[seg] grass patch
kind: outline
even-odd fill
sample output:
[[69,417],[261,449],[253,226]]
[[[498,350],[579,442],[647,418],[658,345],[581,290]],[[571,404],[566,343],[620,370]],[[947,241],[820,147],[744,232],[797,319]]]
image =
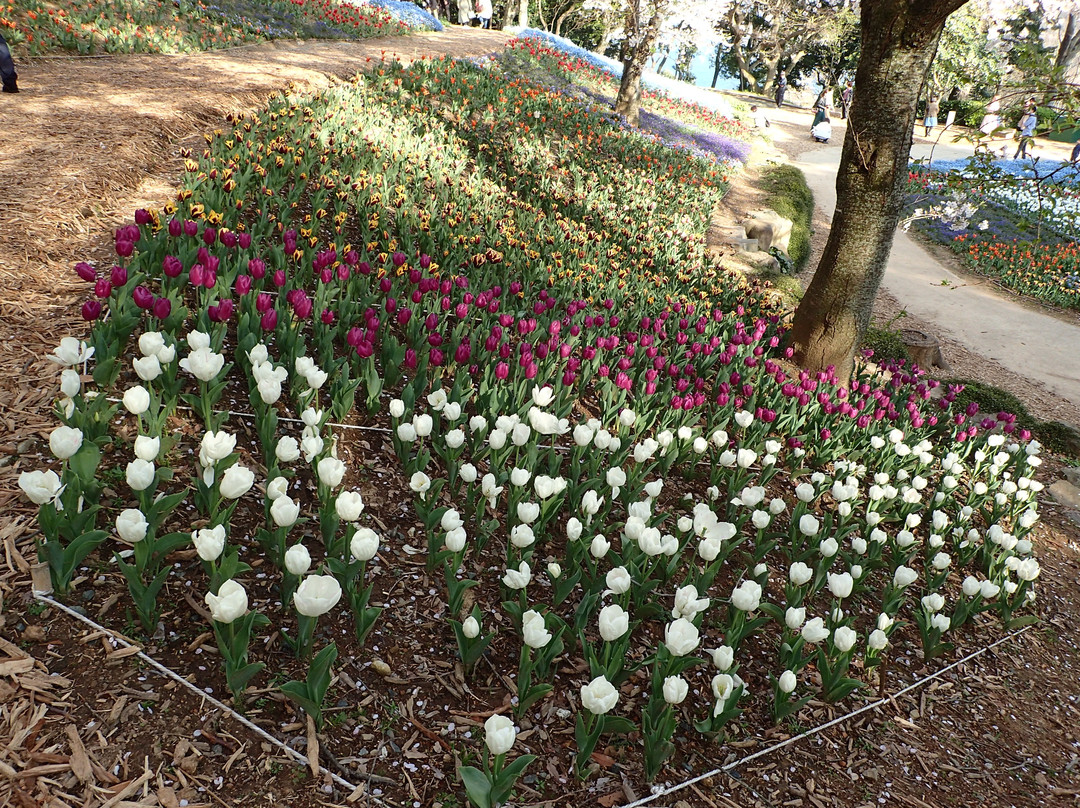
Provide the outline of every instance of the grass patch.
[[995,414],[999,412],[1007,412],[1015,415],[1020,426],[1030,429],[1038,423],[1019,398],[1005,390],[973,380],[953,378],[941,381],[943,385],[963,385],[965,389],[957,395],[957,407],[962,408],[973,402],[978,404],[980,413]]
[[791,165],[775,165],[767,168],[762,172],[761,185],[766,194],[766,206],[794,222],[788,252],[797,273],[802,269],[809,257],[810,251],[810,229],[814,206],[813,195],[801,170]]
[[885,360],[890,360],[910,362],[911,357],[898,331],[870,326],[865,333],[860,347],[864,350],[869,349],[873,351],[873,361],[879,364]]

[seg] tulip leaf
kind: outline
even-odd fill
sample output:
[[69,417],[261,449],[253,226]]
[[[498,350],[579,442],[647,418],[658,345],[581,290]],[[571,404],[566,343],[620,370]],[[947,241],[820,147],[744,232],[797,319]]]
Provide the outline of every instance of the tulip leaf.
[[492,786],[486,775],[475,767],[458,767],[458,776],[465,787],[467,796],[470,802],[478,808],[492,808]]
[[625,717],[606,714],[600,718],[601,734],[609,733],[620,734],[628,734],[637,731],[638,728],[636,724]]
[[527,754],[519,757],[501,770],[496,781],[491,788],[490,797],[493,805],[502,805],[510,796],[517,780],[529,765],[536,761],[536,756]]
[[70,468],[85,486],[93,482],[95,473],[101,459],[101,451],[95,444],[84,442],[80,449],[68,461]]

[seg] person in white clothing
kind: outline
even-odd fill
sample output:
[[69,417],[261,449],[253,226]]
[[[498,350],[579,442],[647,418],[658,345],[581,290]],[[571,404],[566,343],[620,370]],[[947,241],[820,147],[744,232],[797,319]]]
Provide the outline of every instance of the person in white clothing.
[[816,143],[827,143],[831,136],[831,123],[828,117],[826,117],[812,128],[812,136]]
[[482,28],[490,30],[490,26],[493,9],[491,0],[479,0],[476,4],[476,12]]

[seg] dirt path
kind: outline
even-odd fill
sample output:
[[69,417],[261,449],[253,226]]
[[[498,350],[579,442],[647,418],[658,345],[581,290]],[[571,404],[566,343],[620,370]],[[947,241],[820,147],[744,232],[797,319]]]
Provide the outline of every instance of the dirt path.
[[[266,97],[291,85],[303,90],[321,88],[384,58],[407,61],[429,56],[479,56],[499,49],[511,38],[506,33],[454,27],[442,32],[356,42],[282,41],[194,55],[35,60],[18,64],[21,94],[2,96],[0,103],[0,188],[0,423],[4,426],[0,455],[12,453],[30,437],[52,426],[50,410],[56,383],[55,367],[42,360],[64,334],[82,328],[75,318],[73,264],[88,258],[109,261],[108,233],[115,227],[130,221],[135,208],[165,202],[181,169],[180,145],[201,145],[202,134],[217,127],[226,113],[259,108]],[[0,508],[18,496],[6,469],[0,469]]]

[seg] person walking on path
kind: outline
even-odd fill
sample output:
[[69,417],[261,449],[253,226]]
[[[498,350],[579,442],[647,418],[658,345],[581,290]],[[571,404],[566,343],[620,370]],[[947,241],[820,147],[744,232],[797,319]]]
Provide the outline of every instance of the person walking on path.
[[17,84],[17,74],[11,54],[5,39],[0,34],[0,81],[2,81],[2,92],[7,93],[18,93],[19,91]]
[[776,83],[775,92],[775,99],[776,107],[778,108],[782,107],[784,97],[787,87],[787,80],[785,71],[781,70]]
[[853,95],[853,87],[851,82],[849,80],[841,94],[842,110],[842,119],[847,119]]
[[493,13],[493,9],[491,0],[477,0],[476,9],[477,16],[483,29],[490,29],[491,18]]
[[992,137],[994,132],[1001,126],[1002,120],[999,113],[1000,107],[1000,99],[995,95],[987,105],[986,110],[979,127],[980,132],[988,137]]
[[1019,141],[1019,145],[1013,159],[1027,159],[1027,150],[1032,141],[1037,123],[1036,107],[1029,101],[1017,125]]
[[937,120],[939,112],[939,102],[937,98],[931,95],[928,99],[926,107],[926,113],[924,119],[925,137],[930,137],[933,129],[937,124]]

